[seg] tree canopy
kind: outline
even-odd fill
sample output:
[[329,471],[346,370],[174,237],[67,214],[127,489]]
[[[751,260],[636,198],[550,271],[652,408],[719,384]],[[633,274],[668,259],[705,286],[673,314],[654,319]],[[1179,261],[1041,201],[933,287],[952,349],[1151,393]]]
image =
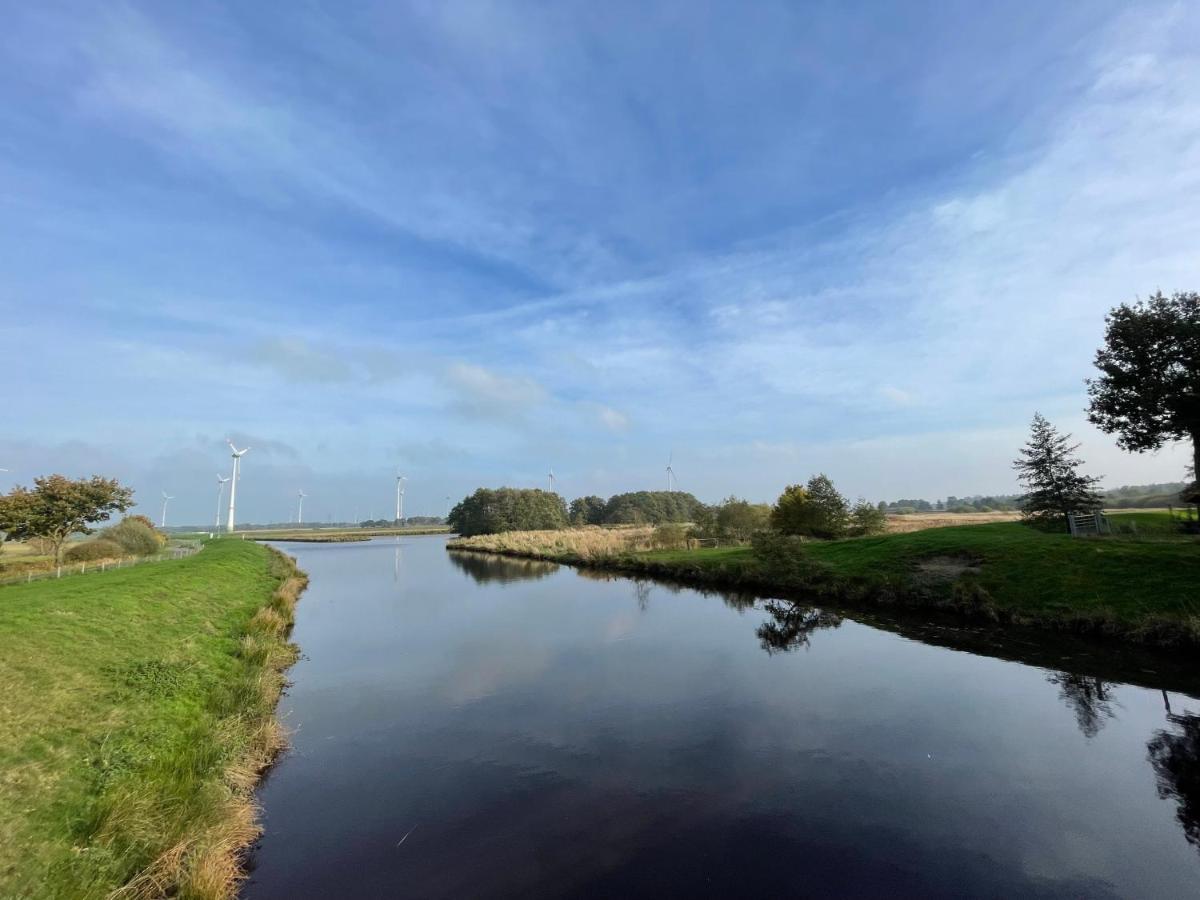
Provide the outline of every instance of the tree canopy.
[[519,530],[539,530],[563,528],[567,522],[567,510],[563,499],[557,494],[538,489],[505,488],[496,489],[480,488],[454,506],[447,519],[449,526],[463,536]]
[[693,522],[705,511],[705,505],[690,493],[678,491],[640,491],[615,495],[606,502],[603,520],[603,524],[660,524],[670,522]]
[[570,501],[569,514],[571,524],[576,526],[591,525],[599,525],[603,523],[606,507],[606,501],[598,496],[590,495]]
[[809,479],[805,486],[793,485],[788,486],[775,504],[771,514],[771,526],[780,533],[830,539],[845,536],[850,526],[848,504],[827,476],[819,474]]
[[1094,489],[1100,478],[1081,474],[1078,470],[1084,463],[1075,453],[1079,445],[1069,445],[1070,435],[1062,435],[1039,413],[1035,413],[1027,446],[1019,450],[1020,456],[1013,464],[1020,481],[1028,490],[1022,499],[1022,515],[1031,522],[1045,524],[1060,522],[1065,524],[1068,513],[1098,509],[1102,504],[1102,499]]
[[56,563],[61,562],[63,543],[73,534],[89,534],[93,532],[92,525],[109,519],[114,512],[123,512],[133,505],[133,491],[114,480],[98,476],[75,480],[57,474],[35,478],[33,489],[19,486],[0,498],[0,527],[11,539],[22,540],[41,538],[50,544]]
[[1136,452],[1159,449],[1166,441],[1191,439],[1195,471],[1200,474],[1200,294],[1195,292],[1175,293],[1169,298],[1158,292],[1147,300],[1115,307],[1106,318],[1105,342],[1094,358],[1101,375],[1087,382],[1090,400],[1089,419],[1103,431],[1118,434],[1117,443],[1124,449]]

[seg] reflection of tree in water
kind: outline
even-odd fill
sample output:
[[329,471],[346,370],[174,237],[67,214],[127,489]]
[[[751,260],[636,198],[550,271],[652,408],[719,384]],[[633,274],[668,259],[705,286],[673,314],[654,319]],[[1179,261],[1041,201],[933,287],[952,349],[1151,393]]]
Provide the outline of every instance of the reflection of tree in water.
[[559,568],[558,564],[546,561],[522,559],[465,551],[449,551],[448,555],[452,563],[478,583],[510,583],[544,578],[553,573]]
[[640,611],[644,612],[648,609],[651,592],[651,583],[643,580],[634,580],[634,593],[637,604]]
[[1047,680],[1060,688],[1060,696],[1074,712],[1079,729],[1088,738],[1095,737],[1104,725],[1107,719],[1116,718],[1111,693],[1112,685],[1096,677],[1060,671],[1048,675]]
[[1189,842],[1200,847],[1200,716],[1188,714],[1173,714],[1168,712],[1167,719],[1176,728],[1157,732],[1147,744],[1148,756],[1156,775],[1158,795],[1163,799],[1175,798],[1177,805],[1177,817]]
[[759,626],[756,633],[764,650],[771,654],[790,651],[802,647],[807,647],[812,633],[821,629],[839,627],[843,619],[836,614],[822,609],[784,600],[768,600],[763,607],[771,618]]

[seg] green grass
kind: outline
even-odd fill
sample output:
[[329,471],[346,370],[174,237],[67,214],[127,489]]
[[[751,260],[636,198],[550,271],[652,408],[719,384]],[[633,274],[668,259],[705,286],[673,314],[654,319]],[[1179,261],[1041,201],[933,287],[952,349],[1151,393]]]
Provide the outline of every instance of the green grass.
[[0,838],[0,897],[104,897],[124,885],[128,896],[228,897],[237,881],[237,851],[256,837],[251,792],[257,774],[282,744],[273,715],[285,668],[295,657],[285,635],[302,581],[288,559],[250,541],[216,541],[194,556],[182,560],[81,577],[0,588]]

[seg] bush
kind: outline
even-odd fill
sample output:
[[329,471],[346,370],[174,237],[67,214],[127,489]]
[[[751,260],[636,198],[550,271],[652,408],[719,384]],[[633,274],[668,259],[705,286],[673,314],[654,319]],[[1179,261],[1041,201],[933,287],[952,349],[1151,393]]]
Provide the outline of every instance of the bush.
[[69,563],[86,562],[108,559],[116,559],[128,555],[121,545],[104,537],[100,537],[70,546],[64,554],[64,561]]
[[146,524],[143,517],[128,517],[102,532],[102,537],[119,545],[123,551],[120,555],[142,556],[157,553],[161,546],[158,532]]
[[851,511],[850,516],[850,534],[857,536],[866,536],[884,533],[887,526],[887,518],[885,513],[860,498]]
[[688,527],[680,523],[665,523],[654,529],[652,540],[655,546],[664,549],[676,549],[684,546],[688,537]]

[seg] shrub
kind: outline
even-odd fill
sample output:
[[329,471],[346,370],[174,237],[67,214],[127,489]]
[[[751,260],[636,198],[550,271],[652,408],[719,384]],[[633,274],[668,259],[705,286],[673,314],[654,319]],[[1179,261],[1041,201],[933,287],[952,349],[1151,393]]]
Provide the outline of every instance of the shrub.
[[69,563],[84,562],[119,558],[128,554],[121,545],[104,537],[100,537],[72,545],[64,552],[64,561]]
[[887,526],[887,518],[884,512],[860,498],[853,508],[850,513],[850,534],[857,536],[865,536],[883,533]]
[[688,527],[680,523],[665,523],[655,528],[652,540],[655,546],[665,549],[676,549],[685,545],[688,535]]
[[769,506],[751,503],[732,496],[722,502],[716,513],[716,525],[721,534],[738,541],[747,541],[756,532],[764,530],[769,526],[771,511]]
[[145,524],[144,517],[127,517],[119,523],[107,529],[102,533],[103,537],[119,545],[124,551],[121,555],[143,556],[157,553],[161,546],[158,533],[155,529]]

